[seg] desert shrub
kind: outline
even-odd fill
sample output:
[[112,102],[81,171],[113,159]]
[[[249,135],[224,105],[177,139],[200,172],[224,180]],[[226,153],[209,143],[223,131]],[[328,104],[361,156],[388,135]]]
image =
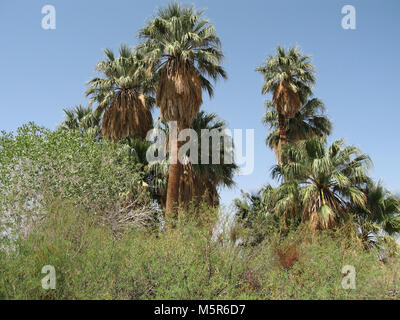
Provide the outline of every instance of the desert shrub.
[[[365,250],[362,243],[349,238],[347,230],[341,230],[318,232],[312,232],[306,228],[301,228],[287,235],[284,240],[276,240],[279,236],[261,244],[257,255],[252,258],[250,263],[259,275],[259,280],[262,284],[262,296],[271,299],[379,299],[399,297],[400,276],[398,270],[400,259],[391,259],[391,265],[384,266],[379,262],[377,250]],[[342,289],[342,268],[346,265],[354,266],[356,271],[356,289]]]
[[[174,228],[158,234],[136,230],[127,232],[120,238],[115,238],[107,225],[102,224],[96,215],[89,215],[78,210],[76,206],[66,204],[61,202],[47,209],[48,213],[45,221],[25,238],[20,239],[15,250],[1,253],[0,270],[0,298],[7,299],[151,299],[155,298],[170,299],[209,299],[236,296],[235,289],[244,266],[235,248],[224,249],[212,240],[216,213],[214,208],[204,212],[201,221],[185,217]],[[41,288],[41,279],[45,276],[40,272],[43,265],[54,265],[57,276],[57,289],[47,291]]]
[[[400,267],[398,258],[393,256],[384,265],[380,263],[375,252],[365,250],[345,236],[343,231],[314,233],[294,231],[284,237],[278,233],[257,246],[249,247],[239,247],[215,241],[216,210],[203,207],[202,214],[196,217],[188,212],[177,221],[175,228],[154,232],[133,229],[125,230],[119,237],[115,237],[109,224],[104,224],[98,215],[88,213],[74,204],[54,201],[47,211],[46,219],[25,238],[20,238],[14,251],[0,251],[0,299],[382,299],[399,298]],[[44,290],[41,286],[41,268],[45,265],[54,265],[57,277],[56,290]],[[342,276],[341,271],[344,265],[353,265],[356,269],[356,290],[344,290],[341,285]],[[279,262],[278,252],[284,253],[284,248],[296,245],[296,259],[286,267]]]
[[[34,230],[25,238],[18,238],[15,250],[4,252],[1,266],[2,270],[0,297],[4,299],[92,299],[98,297],[107,298],[112,287],[113,271],[115,264],[113,260],[113,238],[109,229],[102,227],[95,215],[88,215],[71,205],[60,201],[58,204],[54,203],[51,208],[47,208],[46,220],[40,224],[36,224]],[[56,290],[44,290],[41,286],[41,280],[45,275],[40,272],[44,265],[51,265],[55,267],[56,273]]]

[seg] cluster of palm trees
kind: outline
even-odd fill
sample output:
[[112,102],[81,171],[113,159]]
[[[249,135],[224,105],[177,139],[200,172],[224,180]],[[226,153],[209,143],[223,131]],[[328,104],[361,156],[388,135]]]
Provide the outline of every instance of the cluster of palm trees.
[[320,99],[313,97],[312,87],[315,83],[315,72],[308,56],[302,54],[296,46],[287,50],[279,46],[275,56],[271,56],[256,70],[262,74],[265,82],[262,90],[262,94],[271,93],[272,100],[266,102],[266,113],[262,121],[271,129],[266,141],[267,146],[274,150],[278,163],[271,169],[272,177],[281,183],[277,188],[268,185],[254,195],[245,194],[245,199],[235,201],[239,215],[247,226],[261,217],[266,221],[272,217],[280,217],[284,224],[291,222],[308,224],[314,230],[337,228],[347,222],[353,223],[362,238],[369,244],[384,234],[392,235],[400,232],[400,201],[381,185],[374,183],[368,175],[368,170],[372,163],[369,157],[361,152],[357,147],[345,145],[343,140],[337,140],[327,146],[327,136],[331,133],[332,125],[325,113],[325,107]]
[[[235,164],[206,165],[190,163],[183,165],[177,160],[181,144],[174,135],[169,143],[169,162],[146,163],[144,154],[148,143],[145,139],[147,132],[154,127],[151,109],[155,106],[160,108],[161,118],[157,126],[168,132],[168,122],[176,122],[179,131],[189,127],[199,132],[203,129],[224,129],[225,123],[217,119],[216,115],[199,111],[203,101],[203,90],[212,98],[214,81],[227,76],[221,65],[223,58],[220,41],[212,24],[203,17],[203,12],[174,2],[158,10],[157,15],[138,32],[140,44],[132,50],[125,45],[121,45],[118,58],[111,50],[105,50],[105,59],[97,64],[96,69],[101,75],[88,82],[87,96],[91,98],[89,107],[78,107],[74,110],[67,110],[62,127],[84,131],[90,128],[97,139],[107,138],[112,141],[128,144],[144,167],[146,183],[167,214],[173,216],[191,201],[205,200],[212,205],[218,204],[218,186],[232,186],[234,174],[237,168]],[[278,46],[276,54],[270,57],[256,70],[264,76],[263,94],[271,94],[272,99],[266,103],[266,113],[263,120],[270,130],[266,143],[275,152],[277,163],[272,170],[272,176],[281,182],[277,188],[268,186],[252,197],[252,206],[244,208],[243,202],[237,201],[237,207],[246,213],[256,212],[283,218],[285,222],[293,218],[308,224],[314,229],[334,228],[346,221],[353,220],[365,238],[383,231],[393,233],[400,231],[399,200],[381,186],[374,183],[368,176],[368,169],[371,164],[370,159],[354,146],[345,146],[341,139],[327,146],[327,136],[331,133],[332,125],[325,113],[325,107],[322,101],[314,96],[312,89],[316,81],[314,67],[309,56],[303,55],[297,47],[288,49]]]
[[[176,121],[179,130],[191,128],[199,132],[203,129],[212,129],[223,130],[226,123],[218,120],[216,115],[199,112],[203,101],[202,96],[204,89],[211,98],[213,94],[213,82],[220,78],[226,78],[226,74],[221,65],[223,57],[220,41],[212,24],[202,16],[203,12],[174,2],[158,10],[155,18],[139,31],[140,44],[132,50],[125,45],[121,45],[118,58],[110,49],[105,50],[106,59],[98,63],[95,69],[102,76],[89,80],[86,94],[90,99],[90,106],[84,110],[81,106],[74,110],[65,110],[67,118],[63,123],[63,127],[75,129],[94,128],[100,136],[115,142],[119,141],[126,142],[132,146],[146,145],[145,139],[148,132],[154,125],[151,111],[155,104],[159,107],[163,122]],[[173,140],[168,142],[169,150],[170,163],[145,164],[152,189],[168,215],[176,215],[178,208],[187,205],[190,201],[204,199],[211,205],[217,205],[219,198],[217,190],[220,186],[232,186],[234,174],[237,168],[235,164],[208,165],[190,164],[183,165],[177,160],[170,157],[177,157],[181,143],[173,136]],[[92,105],[96,105],[95,111],[91,110]],[[165,176],[167,166],[169,176]],[[82,116],[82,111],[86,111],[86,115]]]

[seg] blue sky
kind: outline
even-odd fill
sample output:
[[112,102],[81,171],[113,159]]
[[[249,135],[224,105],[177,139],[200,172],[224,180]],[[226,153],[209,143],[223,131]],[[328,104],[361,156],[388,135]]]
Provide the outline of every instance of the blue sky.
[[[322,99],[334,124],[331,140],[344,137],[347,143],[357,145],[372,158],[374,165],[372,176],[383,181],[385,185],[396,192],[400,192],[400,173],[398,161],[400,155],[398,125],[400,113],[399,103],[400,45],[400,1],[396,0],[278,0],[250,0],[245,2],[234,0],[182,1],[207,10],[205,15],[213,22],[222,41],[225,57],[224,66],[228,72],[229,80],[218,82],[213,100],[205,99],[203,109],[217,113],[228,122],[230,128],[255,129],[255,169],[253,174],[236,178],[237,186],[234,190],[222,190],[222,202],[227,204],[243,190],[254,191],[270,180],[270,169],[275,161],[273,154],[265,145],[266,130],[261,123],[266,97],[261,95],[262,77],[253,71],[280,44],[286,46],[299,45],[304,53],[311,55],[317,71],[317,83],[314,89],[315,96]],[[1,103],[0,130],[10,131],[29,121],[54,129],[64,116],[61,109],[88,102],[84,97],[85,83],[94,76],[93,67],[103,56],[102,49],[109,48],[116,50],[122,42],[133,46],[137,44],[136,32],[155,12],[155,8],[169,1],[153,0],[140,1],[128,0],[99,1],[31,0],[22,1],[1,0],[0,7],[1,48],[0,53],[0,85]],[[42,7],[48,3],[56,7],[56,30],[41,29]],[[356,8],[357,30],[344,30],[341,26],[343,5],[352,5]]]

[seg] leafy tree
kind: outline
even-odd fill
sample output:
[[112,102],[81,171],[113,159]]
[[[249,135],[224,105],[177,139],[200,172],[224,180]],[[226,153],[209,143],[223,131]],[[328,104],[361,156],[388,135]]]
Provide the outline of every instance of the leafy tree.
[[106,216],[110,213],[114,214],[126,201],[130,201],[127,196],[132,195],[136,200],[142,196],[137,191],[137,187],[141,182],[143,173],[135,164],[124,146],[120,146],[105,140],[100,143],[94,140],[91,135],[74,130],[61,130],[51,131],[31,123],[20,127],[15,134],[2,132],[0,136],[0,185],[2,186],[0,194],[0,235],[5,231],[11,235],[28,231],[34,221],[46,215],[45,210],[46,206],[60,199],[67,201],[74,205],[78,205],[85,210]]
[[[184,7],[174,2],[164,7],[159,9],[157,16],[139,31],[139,37],[143,42],[139,47],[139,52],[143,52],[151,68],[151,72],[158,74],[159,78],[156,96],[156,105],[160,107],[162,118],[167,121],[177,121],[178,130],[189,127],[192,121],[198,112],[202,102],[202,89],[206,90],[211,97],[213,93],[213,87],[207,76],[214,80],[220,77],[226,78],[226,73],[220,64],[223,58],[220,41],[212,24],[202,17],[204,11],[198,11],[191,7]],[[174,213],[178,202],[179,194],[179,183],[181,170],[178,160],[179,144],[175,141],[171,141],[172,145],[171,151],[175,158],[170,164],[169,171],[166,212]]]
[[314,68],[310,61],[310,57],[302,55],[297,47],[290,48],[287,52],[283,47],[278,46],[277,51],[275,56],[271,56],[259,67],[255,70],[262,74],[264,78],[264,83],[262,90],[262,94],[272,93],[273,99],[278,117],[280,137],[280,142],[283,146],[287,141],[286,124],[286,119],[294,118],[301,107],[306,97],[311,94],[311,88],[315,82],[314,72]]
[[143,61],[143,58],[138,52],[134,53],[125,45],[121,45],[119,52],[120,56],[116,58],[110,49],[103,50],[107,59],[98,63],[95,70],[101,73],[103,77],[96,77],[88,82],[89,87],[85,94],[90,97],[90,104],[96,103],[95,118],[102,118],[102,129],[103,135],[113,141],[120,140],[128,136],[135,136],[141,139],[145,138],[148,132],[153,126],[153,121],[151,113],[152,106],[154,105],[154,100],[151,96],[155,89],[155,79],[146,75],[146,67]]

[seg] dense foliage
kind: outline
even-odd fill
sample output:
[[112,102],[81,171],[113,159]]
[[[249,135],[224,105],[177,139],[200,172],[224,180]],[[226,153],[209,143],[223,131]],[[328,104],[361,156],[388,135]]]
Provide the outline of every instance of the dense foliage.
[[127,147],[116,145],[106,141],[98,142],[90,135],[82,134],[78,131],[72,131],[58,130],[53,132],[49,130],[31,123],[20,127],[15,135],[4,133],[0,136],[0,182],[1,186],[0,201],[0,233],[8,238],[12,238],[21,231],[26,235],[35,220],[40,219],[46,214],[45,207],[57,199],[65,199],[74,204],[78,204],[85,210],[99,214],[106,214],[117,209],[122,202],[129,201],[135,194],[143,179],[142,164],[135,162]]
[[[216,212],[203,206],[200,216],[182,219],[176,228],[159,234],[138,231],[125,233],[116,239],[109,229],[96,222],[96,218],[66,203],[54,203],[48,210],[50,214],[46,222],[18,244],[17,250],[7,253],[0,251],[0,299],[361,299],[400,298],[399,259],[392,255],[383,266],[376,260],[376,250],[364,251],[360,243],[349,237],[346,229],[333,233],[311,234],[304,230],[283,235],[278,231],[271,234],[270,238],[255,248],[243,248],[230,245],[215,237],[214,229]],[[355,266],[357,273],[356,290],[343,290],[341,283],[342,279],[341,268],[348,264]],[[43,266],[50,264],[56,268],[57,290],[42,290],[41,279],[45,276],[40,271]]]
[[[262,94],[271,94],[263,121],[268,126],[267,145],[276,152],[277,164],[272,166],[271,174],[277,185],[267,184],[255,194],[243,193],[242,199],[235,199],[232,213],[219,205],[219,188],[235,186],[236,163],[198,164],[190,161],[190,152],[185,153],[185,164],[172,163],[172,156],[181,146],[169,137],[164,149],[167,158],[161,161],[149,162],[146,155],[151,142],[146,140],[148,130],[155,127],[169,133],[168,121],[177,121],[179,130],[189,127],[198,132],[199,142],[210,137],[202,135],[202,129],[214,129],[222,134],[227,124],[215,114],[201,111],[203,89],[212,96],[214,89],[210,81],[226,77],[222,64],[221,43],[211,22],[203,17],[203,12],[174,2],[163,8],[139,32],[140,45],[132,49],[122,44],[117,58],[110,49],[105,49],[105,59],[95,66],[100,76],[89,81],[86,93],[91,99],[89,107],[79,105],[72,109],[64,109],[65,118],[54,131],[30,123],[19,128],[15,134],[2,132],[0,136],[0,299],[386,299],[400,298],[400,249],[395,240],[400,231],[400,199],[369,176],[370,158],[355,146],[345,144],[343,139],[327,143],[332,127],[322,100],[314,97],[311,89],[316,82],[315,71],[309,56],[303,55],[297,47],[287,49],[278,46],[275,56],[271,56],[257,69],[264,77]],[[41,268],[50,264],[56,268],[56,290],[43,290]],[[342,287],[342,268],[346,265],[354,266],[357,272],[355,289],[347,290]],[[220,158],[234,153],[234,147],[223,140]],[[161,108],[161,120],[154,123],[151,112],[154,104]]]

